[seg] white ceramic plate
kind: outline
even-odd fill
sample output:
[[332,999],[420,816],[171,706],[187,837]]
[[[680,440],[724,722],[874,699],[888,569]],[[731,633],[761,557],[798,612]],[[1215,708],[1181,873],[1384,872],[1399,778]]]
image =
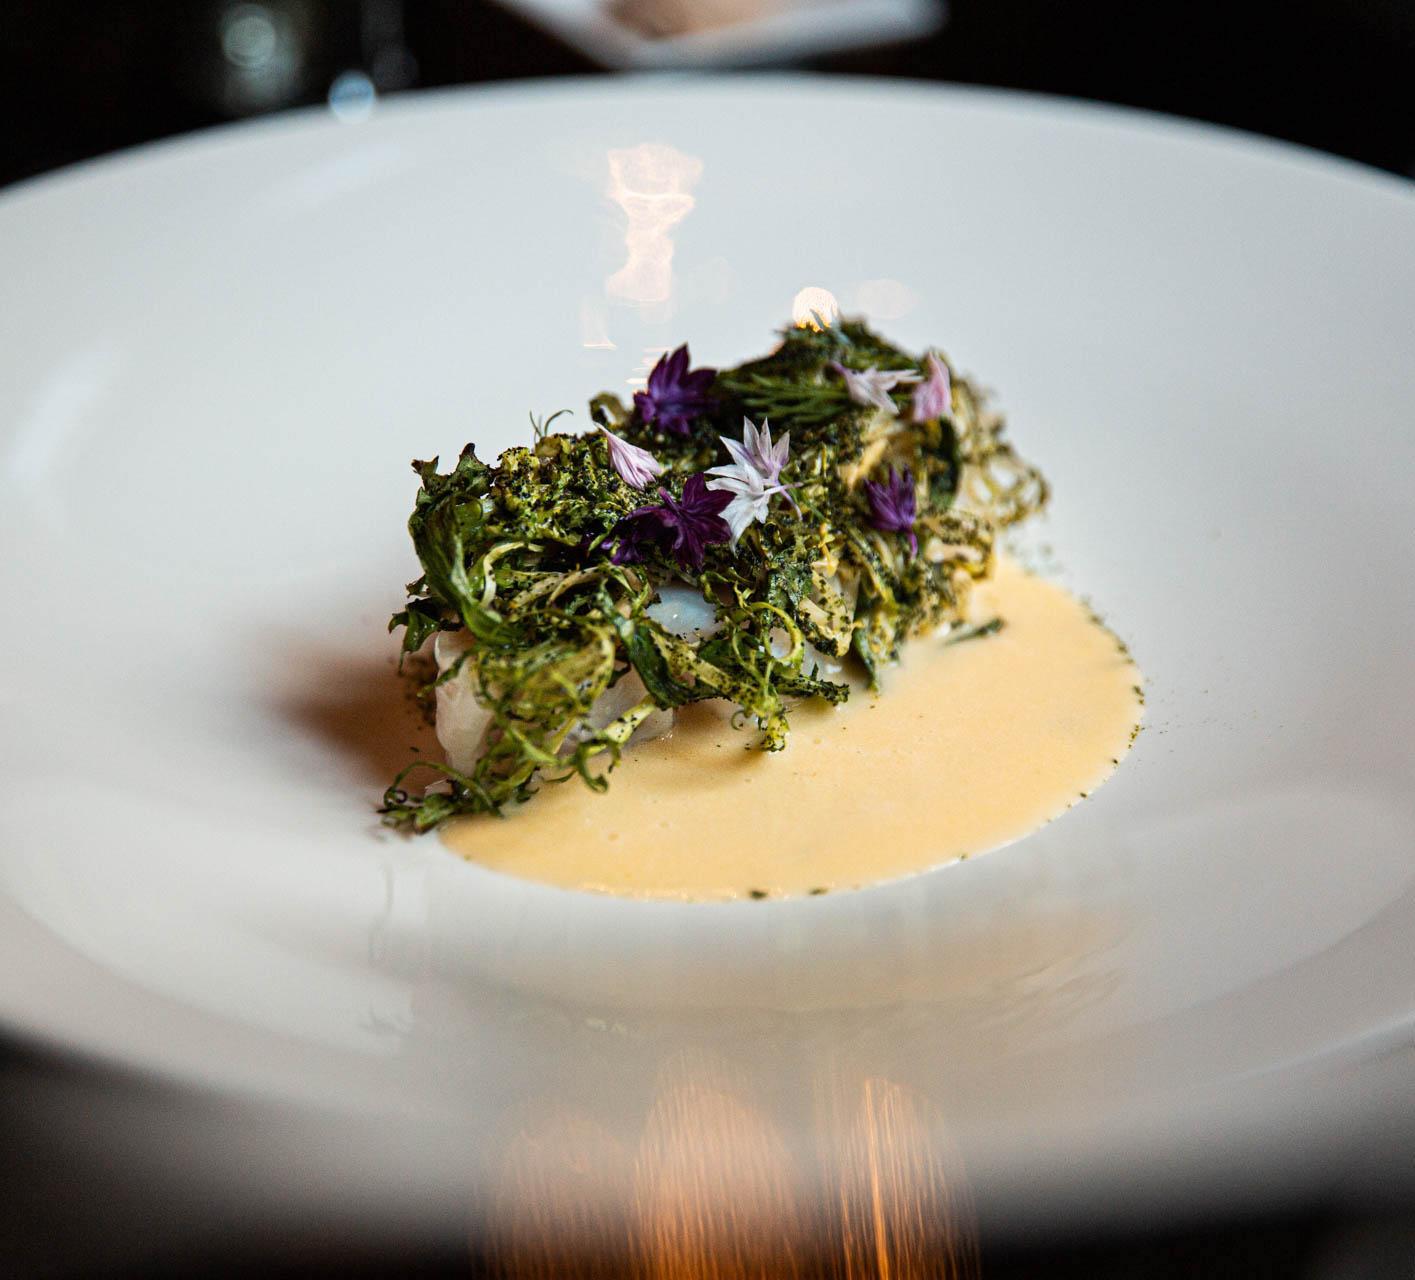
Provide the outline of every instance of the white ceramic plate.
[[[690,1049],[726,1063],[785,1133],[805,1132],[799,1104],[819,1079],[885,1078],[930,1100],[980,1186],[1043,1185],[1081,1167],[1290,1126],[1265,1100],[1281,1096],[1335,1122],[1342,1100],[1312,1074],[1410,1046],[1415,1030],[1412,603],[1415,199],[1398,181],[1293,149],[1145,116],[1002,94],[777,78],[571,84],[400,99],[358,125],[307,114],[162,145],[18,188],[0,200],[0,918],[0,1013],[12,1027],[67,1047],[205,1085],[370,1114],[413,1114],[493,1136],[534,1099],[571,1099],[629,1135],[667,1067]],[[415,485],[408,459],[524,441],[528,420],[641,376],[657,350],[686,339],[705,363],[759,351],[804,286],[824,287],[910,346],[937,342],[999,394],[1016,438],[1056,484],[1047,539],[1067,573],[1130,642],[1149,679],[1148,726],[1130,760],[1092,800],[1006,852],[865,892],[781,904],[648,905],[538,888],[454,861],[437,843],[382,832],[372,806],[412,739],[384,625],[415,569],[402,527]]]

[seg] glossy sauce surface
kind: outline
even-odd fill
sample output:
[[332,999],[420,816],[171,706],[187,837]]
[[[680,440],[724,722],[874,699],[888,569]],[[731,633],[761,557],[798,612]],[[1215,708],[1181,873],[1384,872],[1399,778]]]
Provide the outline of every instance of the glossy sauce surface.
[[575,782],[544,786],[535,799],[503,820],[476,817],[449,824],[443,837],[454,851],[491,868],[565,887],[645,897],[711,900],[840,890],[884,880],[995,848],[1028,833],[1066,809],[1108,777],[1132,741],[1142,707],[1139,672],[1114,636],[1064,590],[1002,560],[993,579],[974,590],[972,617],[1005,619],[1000,633],[952,644],[925,637],[907,644],[902,664],[884,673],[884,690],[876,697],[858,688],[840,708],[805,703],[793,710],[788,748],[774,755],[751,749],[756,733],[731,728],[730,708],[708,703],[682,709],[671,735],[626,752],[603,795]]

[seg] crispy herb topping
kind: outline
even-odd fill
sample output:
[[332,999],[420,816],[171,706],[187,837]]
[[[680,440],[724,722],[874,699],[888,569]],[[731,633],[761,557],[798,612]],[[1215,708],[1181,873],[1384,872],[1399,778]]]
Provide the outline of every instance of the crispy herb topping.
[[[1047,497],[1044,481],[1002,438],[1003,421],[939,355],[915,359],[854,320],[823,329],[788,329],[774,352],[729,370],[689,370],[685,346],[664,360],[631,407],[606,392],[590,403],[597,430],[585,435],[539,434],[531,446],[509,449],[491,466],[469,445],[447,474],[433,460],[413,464],[422,482],[408,526],[423,570],[389,629],[402,628],[404,653],[416,652],[437,631],[466,631],[472,645],[440,679],[465,679],[491,718],[484,752],[467,774],[420,760],[387,790],[382,811],[389,822],[427,829],[456,814],[492,812],[529,797],[542,782],[578,775],[597,791],[634,730],[655,710],[718,697],[731,701],[767,751],[786,746],[790,706],[810,696],[842,703],[849,687],[820,677],[819,659],[854,657],[876,687],[906,638],[941,627],[963,629],[968,586],[990,573],[996,532],[1041,508]],[[714,608],[718,625],[698,638],[673,634],[648,615],[661,586],[691,584]],[[647,696],[601,729],[588,722],[591,705],[632,670]],[[441,784],[425,791],[404,784],[417,767],[442,774]],[[658,467],[659,504],[644,505],[649,462]],[[785,500],[756,503],[751,470],[767,489]],[[744,495],[750,504],[729,525],[723,511]],[[880,492],[892,495],[894,518],[881,517]],[[763,425],[762,435],[744,433],[744,418]]]

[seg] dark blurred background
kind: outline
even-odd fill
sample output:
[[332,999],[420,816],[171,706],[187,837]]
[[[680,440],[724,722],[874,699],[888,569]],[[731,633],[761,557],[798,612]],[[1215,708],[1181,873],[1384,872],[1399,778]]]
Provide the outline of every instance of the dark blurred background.
[[[583,0],[585,24],[562,41],[525,19],[534,3],[441,0],[6,0],[0,7],[0,94],[7,100],[0,143],[0,183],[133,144],[270,110],[334,99],[358,106],[361,95],[534,76],[604,73],[606,62],[682,65],[673,40],[644,40],[634,54],[593,39],[596,10],[608,26],[641,34],[725,24],[763,4],[747,0]],[[750,23],[742,24],[746,48],[707,61],[805,66],[811,69],[1013,87],[1126,104],[1211,121],[1288,139],[1409,176],[1415,173],[1415,5],[1408,0],[1186,0],[914,0],[893,32],[842,38],[833,52],[794,57],[791,48],[751,48]],[[816,0],[816,12],[847,9],[853,0]],[[795,0],[807,28],[809,0]],[[779,12],[793,0],[763,0]]]
[[[128,0],[0,0],[0,185],[152,139],[295,106],[328,103],[334,111],[365,111],[374,97],[413,89],[642,67],[777,65],[1058,93],[1162,111],[1291,140],[1409,177],[1415,175],[1415,3],[1410,0],[1187,0],[901,0],[901,20],[891,29],[788,47],[754,46],[749,28],[726,50],[683,45],[673,33],[696,24],[712,29],[752,11],[753,0],[618,0],[603,6],[584,0],[582,25],[552,34],[527,16],[535,6],[513,0]],[[52,1118],[116,1096],[153,1131],[182,1120],[186,1097],[0,1042],[0,1273],[7,1275],[144,1275],[429,1276],[483,1274],[464,1241],[402,1242],[388,1254],[325,1223],[292,1233],[265,1223],[235,1223],[221,1205],[163,1209],[161,1187],[110,1154],[97,1118],[83,1142],[56,1139]],[[1316,1280],[1415,1277],[1415,1220],[1406,1204],[1375,1205],[1319,1195],[1254,1216],[1168,1223],[1077,1240],[1070,1232],[1028,1244],[982,1242],[983,1277],[1312,1277]]]

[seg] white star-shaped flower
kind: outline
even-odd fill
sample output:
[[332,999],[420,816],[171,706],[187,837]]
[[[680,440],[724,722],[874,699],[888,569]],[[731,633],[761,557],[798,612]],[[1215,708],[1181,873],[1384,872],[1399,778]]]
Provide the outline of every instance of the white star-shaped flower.
[[789,455],[789,431],[773,444],[768,423],[764,421],[760,429],[744,417],[744,433],[742,442],[720,437],[733,460],[731,464],[710,468],[706,474],[716,477],[707,484],[710,489],[729,492],[733,500],[721,514],[731,530],[733,546],[754,521],[766,521],[771,497],[781,493],[796,507],[788,486],[780,483],[780,475]]
[[874,407],[897,416],[897,407],[888,393],[897,385],[917,382],[921,380],[919,373],[909,370],[879,370],[872,366],[862,371],[853,370],[834,360],[831,365],[843,378],[851,398],[857,403]]

